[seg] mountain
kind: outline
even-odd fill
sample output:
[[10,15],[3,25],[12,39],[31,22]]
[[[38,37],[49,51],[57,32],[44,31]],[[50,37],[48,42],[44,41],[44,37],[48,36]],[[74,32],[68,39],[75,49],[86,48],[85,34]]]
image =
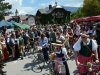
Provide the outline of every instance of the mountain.
[[65,10],[70,11],[71,11],[71,13],[75,12],[80,8],[78,7],[74,7],[66,6],[62,6]]

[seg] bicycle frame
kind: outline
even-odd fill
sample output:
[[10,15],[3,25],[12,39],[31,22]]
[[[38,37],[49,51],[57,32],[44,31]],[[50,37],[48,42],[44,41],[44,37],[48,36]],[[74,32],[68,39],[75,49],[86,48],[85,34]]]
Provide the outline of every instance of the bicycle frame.
[[53,60],[52,62],[60,64],[58,66],[58,73],[54,75],[64,75],[66,72],[65,65],[62,63],[66,61],[65,59],[65,61],[61,61]]

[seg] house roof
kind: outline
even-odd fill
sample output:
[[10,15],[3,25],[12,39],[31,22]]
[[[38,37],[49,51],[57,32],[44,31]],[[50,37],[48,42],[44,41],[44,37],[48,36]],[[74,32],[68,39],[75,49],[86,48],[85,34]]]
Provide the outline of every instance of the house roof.
[[25,20],[29,17],[27,16],[19,16],[20,18],[20,20]]
[[4,17],[6,21],[12,18],[12,16],[4,16]]
[[[62,6],[56,5],[57,6],[53,6],[50,10],[48,9],[39,9],[38,11],[42,14],[47,14],[51,13],[54,9],[59,8],[63,8],[65,10]],[[67,11],[67,10],[66,9],[66,11]]]
[[35,17],[35,15],[30,15],[26,16],[19,16],[20,18],[20,20],[26,20],[30,17]]
[[39,10],[41,14],[47,14],[48,9],[39,9],[38,12]]

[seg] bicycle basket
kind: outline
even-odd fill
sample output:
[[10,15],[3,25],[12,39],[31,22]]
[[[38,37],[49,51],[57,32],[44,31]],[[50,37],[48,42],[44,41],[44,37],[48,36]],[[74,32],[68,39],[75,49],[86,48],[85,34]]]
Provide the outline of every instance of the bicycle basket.
[[65,65],[63,64],[62,64],[58,66],[59,73],[66,73]]

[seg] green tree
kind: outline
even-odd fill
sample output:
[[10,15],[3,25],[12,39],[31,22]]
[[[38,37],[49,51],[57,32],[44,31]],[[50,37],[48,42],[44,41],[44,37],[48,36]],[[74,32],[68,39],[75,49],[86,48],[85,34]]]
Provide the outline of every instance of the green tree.
[[5,16],[13,13],[9,11],[12,7],[12,5],[11,5],[7,2],[3,2],[6,0],[0,0],[0,20],[4,19],[4,15]]
[[82,12],[83,12],[85,16],[93,16],[100,15],[100,1],[98,0],[84,0],[83,7],[82,8]]
[[84,17],[84,13],[82,12],[82,8],[79,8],[78,10],[70,15],[72,17],[70,19],[72,20],[76,18],[79,18]]

